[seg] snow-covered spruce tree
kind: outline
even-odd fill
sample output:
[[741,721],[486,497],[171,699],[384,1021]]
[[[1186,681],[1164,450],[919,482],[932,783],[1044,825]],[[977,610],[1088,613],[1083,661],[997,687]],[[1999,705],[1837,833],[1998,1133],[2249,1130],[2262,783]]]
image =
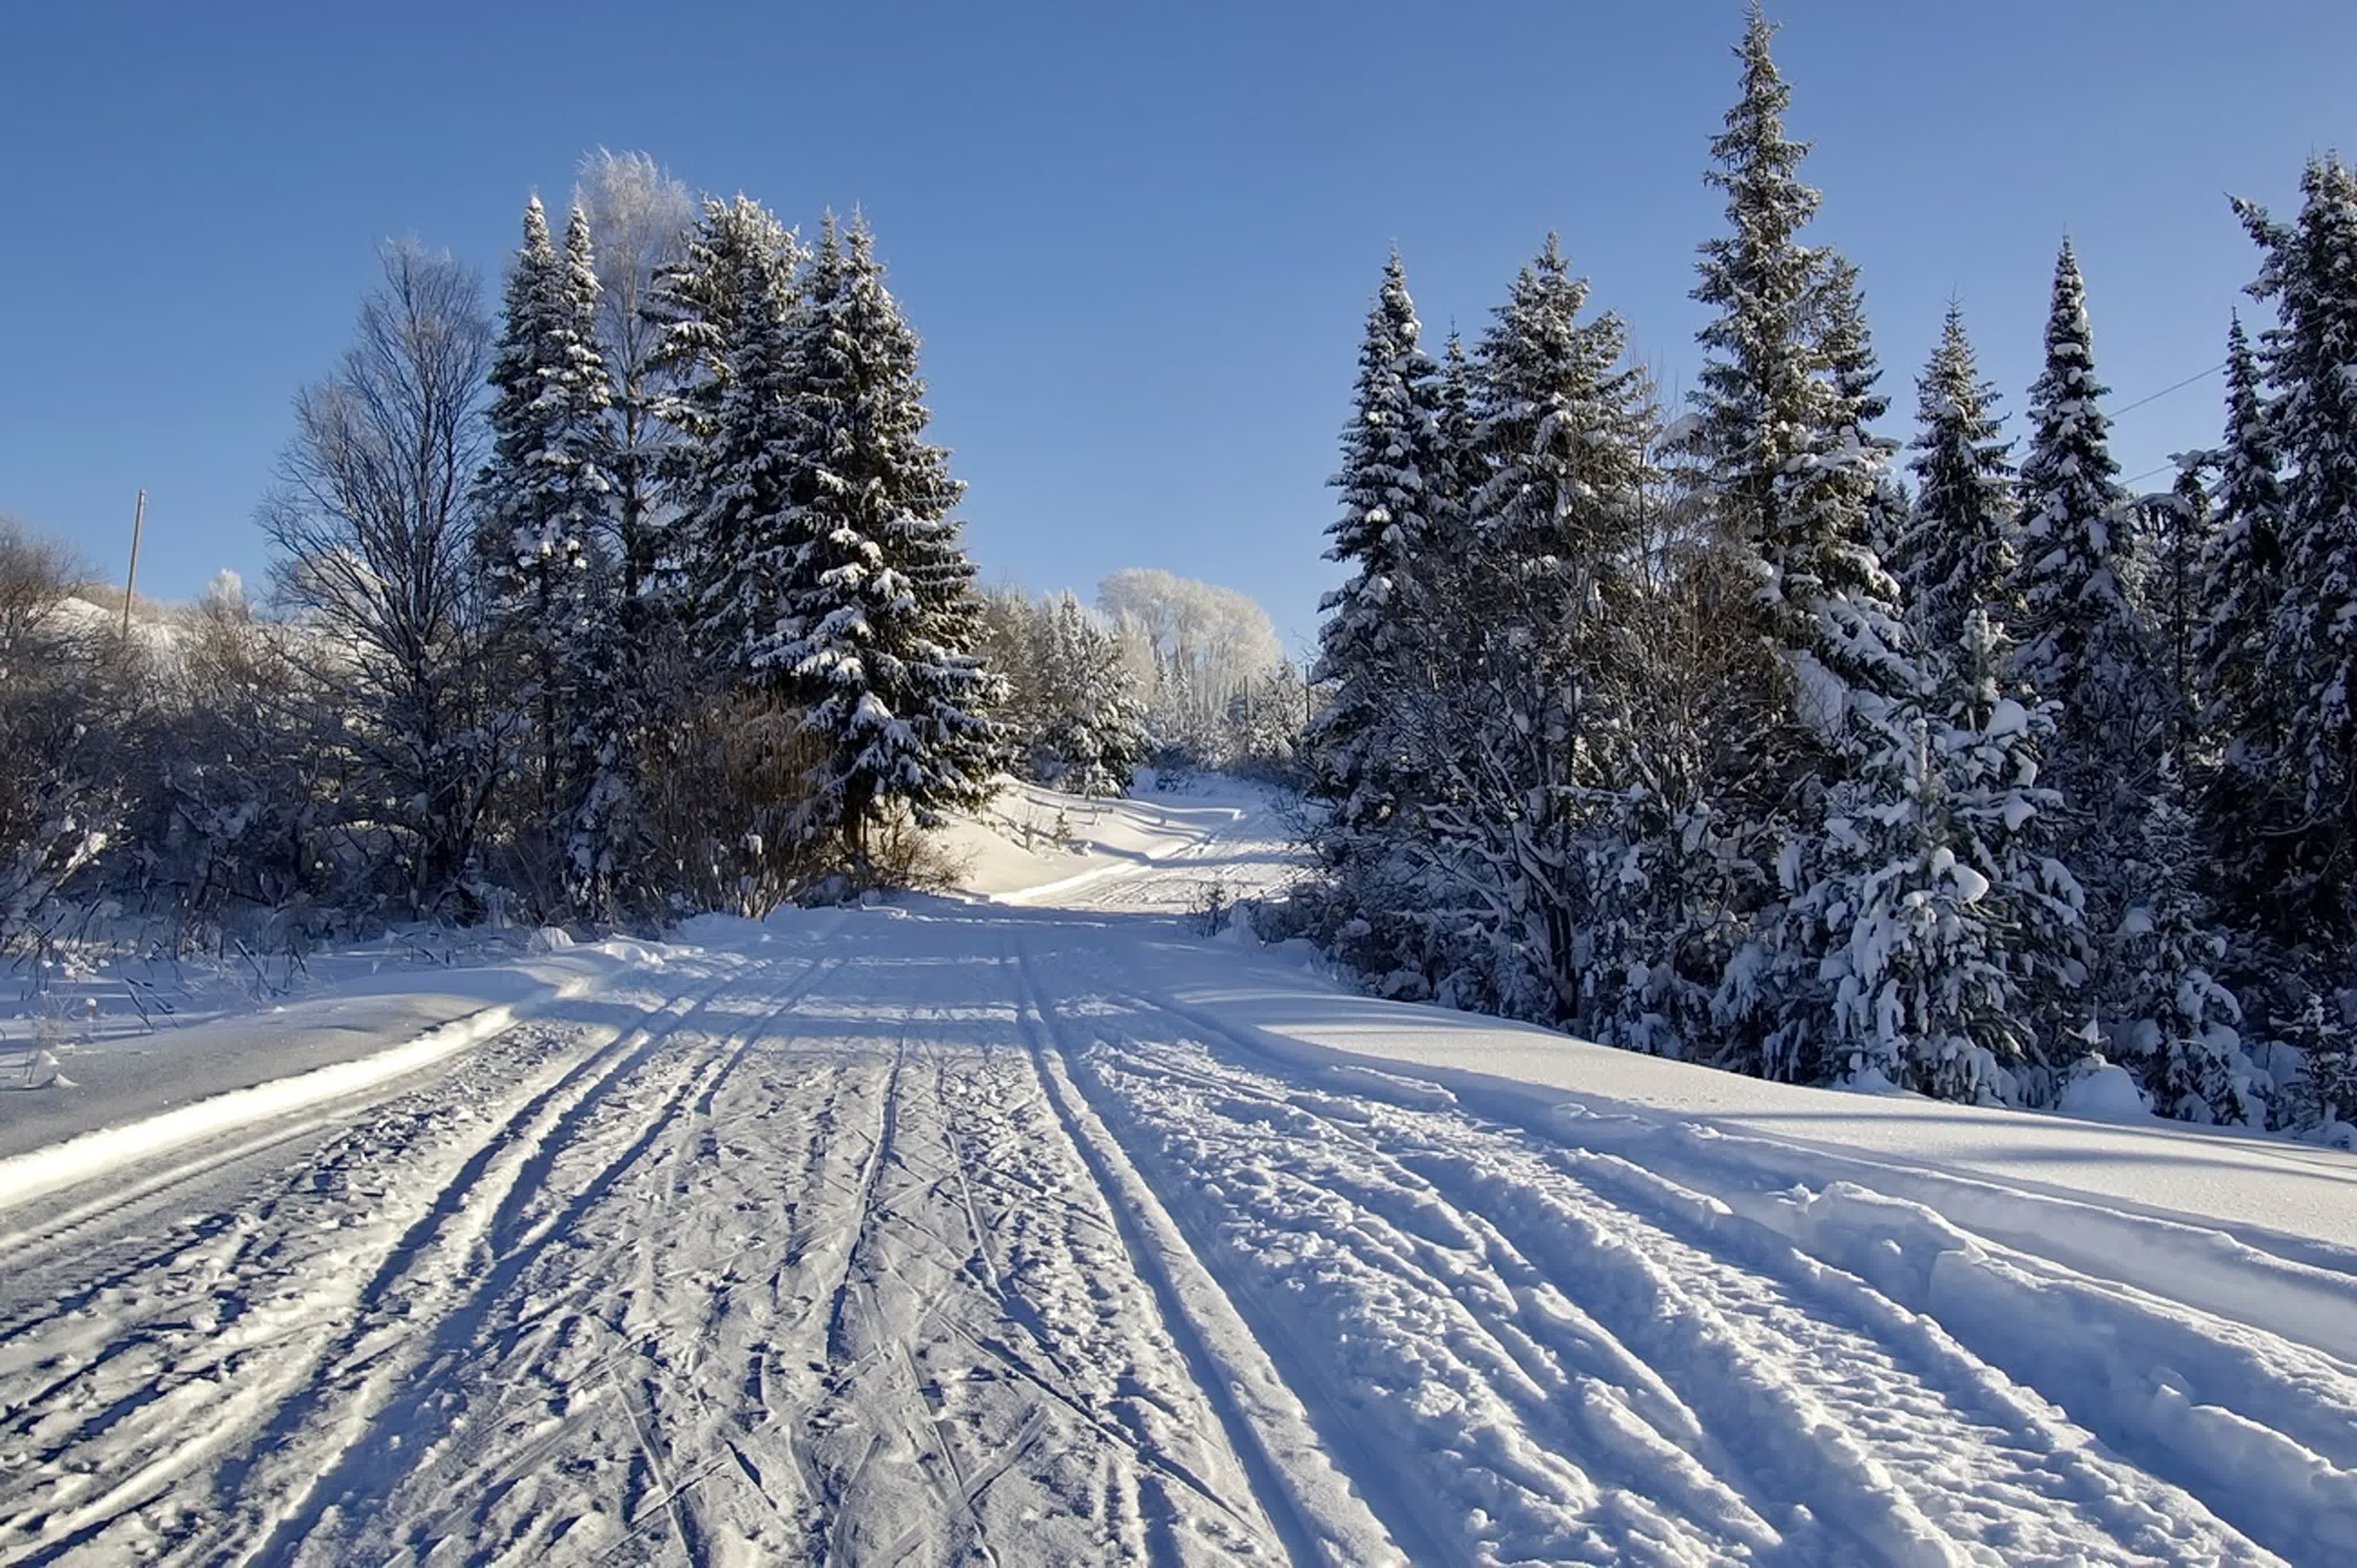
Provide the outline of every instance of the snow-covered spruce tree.
[[839,834],[862,886],[870,878],[869,830],[890,805],[904,805],[920,825],[931,825],[942,810],[985,799],[997,759],[996,736],[985,713],[998,687],[969,650],[980,630],[972,602],[972,571],[950,513],[963,488],[948,474],[946,451],[922,440],[927,417],[918,370],[918,340],[886,286],[866,223],[856,218],[839,239],[830,216],[810,268],[791,347],[790,549],[780,558],[778,617],[755,629],[752,663],[784,679],[802,707],[802,732],[821,747],[802,825],[810,835]]
[[1418,345],[1419,326],[1396,249],[1389,259],[1362,337],[1351,415],[1343,435],[1341,467],[1329,482],[1341,495],[1342,513],[1329,528],[1327,558],[1344,564],[1351,575],[1321,600],[1320,649],[1313,678],[1330,693],[1309,734],[1311,790],[1329,806],[1318,835],[1322,854],[1333,865],[1377,850],[1361,840],[1379,834],[1399,807],[1405,761],[1391,720],[1401,703],[1422,696],[1415,616],[1408,574],[1426,548],[1428,494],[1437,481],[1428,472],[1437,436],[1436,366]]
[[1430,531],[1436,568],[1446,564],[1452,550],[1470,537],[1472,501],[1487,483],[1491,456],[1481,444],[1475,402],[1474,369],[1459,334],[1452,329],[1445,342],[1434,392],[1435,472],[1428,493]]
[[1228,745],[1232,768],[1243,776],[1297,790],[1306,783],[1301,757],[1306,728],[1314,715],[1300,669],[1287,659],[1274,665],[1265,676],[1232,696],[1227,715]]
[[2158,757],[2165,708],[2156,650],[2131,596],[2136,573],[2135,521],[2111,456],[2079,267],[2067,241],[2058,256],[2042,371],[2030,393],[2031,440],[2021,468],[2018,589],[2024,614],[2016,661],[2028,686],[2059,704],[2059,728],[2049,770],[2080,828],[2067,858],[2087,882],[2101,931],[2117,924],[2109,866],[2126,854]]
[[2025,606],[2018,659],[2031,685],[2062,704],[2066,743],[2075,743],[2104,721],[2148,717],[2128,706],[2138,693],[2125,685],[2126,669],[2141,662],[2145,633],[2132,605],[2133,526],[2108,445],[2108,422],[2098,403],[2106,391],[2095,377],[2083,279],[2067,240],[2057,256],[2043,369],[2031,392],[2032,436],[2020,476],[2021,530],[2017,586]]
[[1739,929],[1718,998],[1725,1066],[1785,1075],[1807,1070],[1798,1058],[1814,1036],[1786,993],[1820,993],[1811,957],[1786,948],[1786,904],[1803,891],[1799,851],[1823,823],[1841,703],[1802,684],[1827,624],[1811,597],[1836,551],[1864,546],[1865,511],[1820,506],[1807,518],[1788,513],[1797,497],[1826,501],[1855,481],[1813,473],[1813,458],[1835,426],[1826,359],[1819,340],[1827,302],[1827,258],[1798,239],[1820,201],[1797,173],[1808,147],[1784,133],[1790,92],[1770,53],[1773,29],[1754,4],[1739,47],[1740,93],[1712,148],[1708,183],[1726,193],[1727,231],[1700,246],[1695,298],[1716,312],[1697,336],[1706,352],[1682,445],[1709,494],[1727,573],[1750,591],[1717,600],[1710,611],[1744,623],[1754,668],[1735,683],[1760,692],[1738,703],[1768,723],[1739,753],[1724,757],[1708,813],[1732,849],[1734,916]]
[[2296,222],[2285,225],[2247,201],[2236,207],[2264,256],[2253,294],[2274,302],[2279,324],[2264,337],[2263,359],[2276,394],[2266,418],[2283,464],[2284,581],[2266,656],[2286,688],[2280,746],[2270,770],[2287,811],[2269,828],[2298,854],[2264,910],[2267,927],[2293,936],[2347,933],[2357,918],[2351,902],[2352,878],[2357,878],[2357,175],[2335,157],[2312,161],[2303,174],[2303,208]]
[[1442,615],[1464,650],[1442,700],[1426,703],[1417,750],[1436,775],[1422,813],[1423,843],[1411,845],[1438,885],[1438,921],[1480,944],[1466,978],[1474,993],[1515,1015],[1555,1021],[1577,1017],[1582,994],[1577,932],[1582,900],[1577,840],[1598,817],[1597,788],[1629,737],[1615,716],[1627,665],[1624,621],[1639,599],[1644,507],[1657,415],[1643,371],[1625,362],[1626,329],[1610,313],[1580,322],[1588,286],[1569,274],[1554,236],[1522,272],[1483,340],[1475,370],[1476,436],[1490,468],[1468,509],[1471,527],[1458,546],[1467,559]]
[[716,682],[737,688],[776,688],[779,680],[762,675],[762,654],[780,631],[786,576],[801,539],[791,520],[803,449],[798,403],[803,385],[793,272],[802,255],[791,233],[759,206],[740,197],[733,203],[706,202],[705,218],[682,270],[665,275],[665,297],[698,300],[697,314],[676,313],[666,341],[676,353],[693,345],[698,369],[679,397],[674,411],[691,435],[675,450],[685,459],[677,490],[683,504],[673,564],[682,578],[684,616],[696,661]]
[[2198,720],[2215,754],[2202,805],[2222,916],[2229,924],[2281,942],[2300,936],[2271,916],[2282,913],[2281,889],[2293,879],[2287,836],[2272,830],[2293,814],[2279,769],[2290,692],[2276,640],[2285,585],[2286,516],[2281,466],[2257,362],[2237,316],[2229,328],[2227,367],[2227,416],[2214,494],[2214,519],[2198,575],[2204,609],[2192,632],[2191,662],[2204,703]]
[[1803,720],[1840,751],[1845,722],[1856,713],[1916,695],[1921,683],[1899,609],[1900,589],[1872,549],[1875,515],[1895,445],[1872,430],[1888,407],[1876,387],[1880,373],[1872,353],[1855,267],[1843,257],[1828,255],[1818,291],[1815,354],[1822,362],[1803,451],[1778,478],[1778,512],[1785,525],[1776,543],[1781,598],[1801,636],[1786,647],[1799,682]]
[[502,326],[489,380],[495,393],[489,413],[493,451],[478,479],[477,548],[495,625],[522,662],[522,682],[510,696],[531,716],[533,739],[533,800],[538,834],[561,843],[567,779],[564,739],[576,716],[566,686],[575,663],[569,645],[591,607],[591,544],[610,488],[599,460],[597,433],[611,396],[594,339],[595,277],[589,273],[586,300],[576,270],[553,246],[542,202],[533,195],[524,210],[522,241],[506,283]]
[[569,315],[576,417],[566,424],[561,451],[574,473],[571,527],[585,542],[585,577],[575,598],[576,617],[556,640],[559,705],[564,714],[559,800],[563,876],[567,899],[576,910],[593,918],[613,919],[629,906],[651,907],[654,894],[639,805],[647,730],[657,722],[669,698],[653,679],[646,623],[635,611],[630,568],[620,553],[630,542],[615,513],[622,497],[608,464],[616,452],[608,360],[597,338],[604,293],[587,213],[577,202],[567,216],[563,301]]
[[2233,993],[2213,976],[2225,945],[2209,925],[2206,904],[2196,889],[2201,850],[2172,764],[2164,763],[2147,796],[2131,854],[2124,867],[2120,915],[2111,962],[2114,1018],[2109,1036],[2112,1055],[2139,1073],[2158,1113],[2190,1122],[2266,1126],[2268,1080],[2245,1056],[2237,1029],[2243,1012]]
[[1796,237],[1818,209],[1820,195],[1797,177],[1809,145],[1786,135],[1782,121],[1792,95],[1770,52],[1774,29],[1755,2],[1738,54],[1742,63],[1739,96],[1710,149],[1716,166],[1706,175],[1706,183],[1726,193],[1728,232],[1702,243],[1694,298],[1717,314],[1696,336],[1707,353],[1692,402],[1691,446],[1707,471],[1728,535],[1746,542],[1770,575],[1760,589],[1770,622],[1808,613],[1784,604],[1782,594],[1787,533],[1780,510],[1780,478],[1804,447],[1815,400],[1812,317],[1818,300],[1819,257]]
[[2301,1069],[2291,1092],[2290,1124],[2328,1133],[2339,1129],[2343,1146],[2357,1146],[2350,1138],[2357,1130],[2357,1036],[2344,1023],[2338,1001],[2316,984],[2305,984],[2297,1004],[2273,1020],[2275,1034],[2301,1052]]
[[2015,662],[2026,684],[2058,705],[2058,727],[2047,775],[2062,794],[2070,833],[2061,854],[2085,886],[2098,1006],[2112,1051],[2126,1054],[2117,1035],[2142,1004],[2136,959],[2124,946],[2142,856],[2141,831],[2164,759],[2169,705],[2160,652],[2132,596],[2139,575],[2136,513],[2121,489],[2108,443],[2079,268],[2067,242],[2058,256],[2042,372],[2030,392],[2032,435],[2020,474],[2020,588],[2026,626]]
[[[1882,995],[1912,961],[1929,976],[1950,960],[1965,967],[2001,962],[1994,939],[1976,938],[1975,955],[1933,956],[1922,944],[1957,941],[1978,894],[1970,876],[1958,876],[1938,813],[1938,782],[1922,702],[1927,684],[1899,609],[1898,590],[1868,542],[1893,445],[1870,432],[1884,410],[1854,266],[1836,255],[1825,257],[1813,312],[1820,371],[1812,381],[1803,449],[1776,479],[1782,627],[1800,722],[1802,830],[1786,842],[1776,870],[1786,900],[1779,923],[1759,927],[1768,984],[1755,996],[1733,989],[1722,1004],[1772,1025],[1761,1039],[1761,1068],[1771,1076],[1803,1079],[1907,1065],[1917,1047],[1952,1056],[1961,1034],[1924,1046],[1898,1010],[1860,999]],[[1943,1090],[1957,1090],[1954,1075],[1936,1075]]]
[[1828,873],[1811,890],[1826,894],[1827,943],[1821,973],[1832,991],[1823,1071],[1855,1083],[1896,1085],[1945,1099],[2002,1102],[2014,1099],[2011,1079],[1996,1064],[2021,1052],[2023,1033],[1998,932],[1981,906],[1990,891],[1987,878],[1956,854],[1927,718],[1914,703],[1890,705],[1860,725],[1875,735],[1826,817],[1822,854]]
[[1957,647],[1967,614],[1983,607],[2001,625],[2018,623],[2018,610],[2012,598],[2017,564],[2012,543],[2011,467],[1994,409],[1999,395],[1980,372],[1957,306],[1949,306],[1941,338],[1919,381],[1919,429],[1910,467],[1918,480],[1914,505],[1895,567],[1910,624],[1928,650]]

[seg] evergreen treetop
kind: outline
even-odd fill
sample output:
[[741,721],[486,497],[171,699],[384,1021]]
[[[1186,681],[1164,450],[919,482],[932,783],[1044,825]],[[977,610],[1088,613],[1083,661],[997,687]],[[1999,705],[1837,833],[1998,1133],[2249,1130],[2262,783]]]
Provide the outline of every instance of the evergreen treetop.
[[1646,455],[1657,424],[1651,387],[1641,368],[1625,363],[1626,326],[1609,311],[1583,323],[1587,281],[1572,275],[1552,233],[1537,257],[1521,270],[1482,342],[1475,373],[1476,443],[1486,457],[1487,476],[1469,510],[1489,547],[1559,581],[1565,596],[1557,607],[1566,620],[1588,619],[1633,596],[1642,520],[1640,497],[1652,472]]
[[2009,444],[1999,435],[1996,390],[1981,374],[1957,305],[1949,306],[1940,340],[1919,380],[1919,429],[1910,467],[1918,486],[1903,553],[1902,583],[1910,614],[1928,647],[1953,647],[1961,637],[1965,618],[1975,607],[1986,608],[2000,624],[2018,624],[2013,579],[2017,565],[2011,537]]

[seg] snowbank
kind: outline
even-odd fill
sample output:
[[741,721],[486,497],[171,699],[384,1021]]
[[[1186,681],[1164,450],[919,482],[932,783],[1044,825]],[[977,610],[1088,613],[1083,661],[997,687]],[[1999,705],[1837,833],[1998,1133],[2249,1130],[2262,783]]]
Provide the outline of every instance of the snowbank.
[[394,970],[349,981],[322,993],[251,1015],[222,1017],[196,1026],[115,1036],[60,1048],[64,1076],[48,1088],[0,1097],[0,1209],[55,1191],[132,1161],[152,1157],[248,1123],[324,1102],[425,1068],[514,1024],[539,1007],[594,992],[625,972],[663,965],[664,950],[652,944],[621,940],[549,949],[534,957],[473,967]]

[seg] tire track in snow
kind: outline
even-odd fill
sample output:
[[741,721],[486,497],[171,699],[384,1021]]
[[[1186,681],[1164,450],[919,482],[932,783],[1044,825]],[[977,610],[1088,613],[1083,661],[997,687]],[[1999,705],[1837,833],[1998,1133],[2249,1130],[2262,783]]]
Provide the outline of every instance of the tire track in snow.
[[[363,1227],[360,1255],[322,1272],[313,1268],[315,1248],[291,1246],[293,1238],[350,1223],[348,1195],[307,1184],[290,1171],[291,1183],[256,1206],[218,1210],[189,1226],[186,1237],[71,1291],[57,1309],[60,1328],[94,1316],[99,1331],[116,1337],[109,1349],[162,1348],[143,1368],[149,1430],[108,1432],[118,1476],[101,1497],[76,1501],[70,1488],[55,1501],[33,1504],[5,1528],[36,1537],[39,1561],[48,1561],[90,1540],[175,1486],[220,1451],[266,1421],[274,1400],[298,1387],[356,1300],[371,1247],[398,1248],[402,1230],[371,1214]],[[317,1174],[347,1166],[355,1151],[382,1164],[403,1161],[469,1118],[453,1115],[441,1095],[476,1075],[497,1083],[498,1044],[527,1031],[509,1031],[437,1085],[394,1102],[394,1110],[341,1135],[307,1167]],[[479,1137],[496,1144],[546,1099],[612,1053],[619,1035],[567,1058],[554,1073],[527,1075],[524,1091]],[[115,1325],[93,1305],[121,1297],[135,1309],[188,1313],[183,1322],[158,1329]],[[426,1202],[480,1151],[480,1141],[450,1150],[424,1197]],[[81,1370],[103,1375],[109,1354],[86,1359]],[[71,1340],[47,1335],[57,1355],[70,1356]],[[402,1103],[423,1104],[403,1130]],[[184,1342],[196,1351],[192,1359],[172,1354]],[[389,1145],[380,1136],[389,1123],[397,1129]],[[38,1483],[54,1466],[26,1477]]]
[[[1338,1434],[1320,1423],[1317,1437],[1308,1429],[1315,1419],[1243,1315],[1195,1238],[1187,1236],[1061,1065],[1068,1038],[1018,940],[1013,954],[1017,1015],[1043,1093],[1113,1214],[1133,1267],[1153,1290],[1164,1320],[1245,1468],[1259,1507],[1275,1527],[1296,1568],[1318,1563],[1449,1563],[1414,1517],[1381,1520],[1332,1498],[1306,1499],[1294,1489],[1302,1474],[1327,1467],[1316,1455],[1334,1448]],[[1171,1267],[1174,1246],[1196,1265],[1194,1289],[1182,1288]],[[1256,1409],[1247,1414],[1236,1391],[1254,1386]],[[1256,1366],[1239,1354],[1241,1340],[1257,1347]],[[1350,1501],[1370,1503],[1363,1477]],[[1343,1434],[1340,1445],[1346,1462],[1357,1445]],[[1206,1330],[1224,1344],[1216,1356]]]
[[1447,1476],[1460,1493],[1430,1500],[1429,1544],[1415,1560],[1491,1561],[1491,1554],[1587,1562],[1779,1561],[1816,1567],[1846,1559],[1803,1522],[1800,1535],[1779,1534],[1745,1498],[1759,1488],[1729,1484],[1725,1453],[1666,1385],[1482,1221],[1427,1195],[1382,1194],[1374,1144],[1353,1139],[1351,1166],[1297,1194],[1325,1212],[1297,1229],[1201,1173],[1251,1170],[1266,1142],[1289,1143],[1302,1135],[1282,1094],[1238,1097],[1235,1080],[1168,1070],[1163,1049],[1143,1075],[1177,1090],[1189,1079],[1231,1104],[1243,1097],[1237,1144],[1173,1147],[1097,1068],[1102,1050],[1120,1050],[1121,1019],[1098,1017],[1099,1047],[1072,1076],[1096,1081],[1107,1121],[1133,1144],[1142,1172],[1164,1171],[1166,1200],[1238,1298],[1284,1300],[1264,1315],[1282,1331],[1287,1308],[1329,1325],[1329,1335],[1287,1344],[1288,1376],[1317,1388],[1337,1419],[1384,1435],[1351,1466],[1392,1495]]
[[1876,1325],[1882,1338],[1917,1343],[1921,1360],[1963,1389],[1995,1382],[1995,1400],[2013,1387],[2099,1437],[2124,1459],[2198,1499],[2220,1519],[2293,1561],[2334,1562],[2357,1555],[2357,1369],[2273,1335],[1975,1236],[1919,1207],[1837,1183],[1817,1192],[1760,1193],[1741,1183],[1716,1186],[1678,1163],[1652,1172],[1619,1155],[1573,1148],[1551,1156],[1566,1173],[1615,1200],[1658,1214],[1693,1240],[1830,1297],[1826,1310]]
[[[1651,1344],[1652,1359],[1665,1377],[1691,1369],[1698,1358],[1719,1367],[1721,1377],[1697,1382],[1688,1376],[1681,1391],[1724,1432],[1742,1432],[1745,1411],[1728,1409],[1724,1388],[1771,1387],[1789,1368],[1820,1381],[1781,1418],[1788,1438],[1754,1445],[1749,1464],[1773,1464],[1783,1452],[1810,1452],[1812,1435],[1824,1431],[1874,1433],[1877,1413],[1840,1400],[1846,1379],[1825,1374],[1882,1361],[1903,1381],[1884,1386],[1874,1402],[1886,1403],[1911,1387],[1917,1417],[1942,1423],[1962,1416],[1967,1429],[1993,1420],[1978,1438],[1955,1444],[1955,1454],[1984,1475],[1979,1486],[2033,1514],[2041,1507],[2066,1519],[2083,1507],[2083,1530],[2091,1525],[2125,1544],[2141,1540],[2172,1555],[2185,1544],[2147,1526],[2147,1498],[2176,1497],[2169,1526],[2190,1540],[2220,1536],[2215,1520],[2181,1493],[2086,1450],[2085,1434],[2053,1422],[2040,1401],[2010,1395],[2005,1380],[1953,1347],[1920,1339],[1910,1347],[1898,1321],[1905,1313],[1881,1319],[1854,1298],[1829,1300],[1773,1267],[1759,1275],[1761,1258],[1706,1244],[1698,1253],[1672,1240],[1659,1224],[1672,1215],[1617,1193],[1618,1203],[1592,1197],[1579,1209],[1591,1244],[1575,1256],[1555,1246],[1553,1273],[1575,1297],[1580,1283],[1598,1283],[1598,1244],[1618,1232],[1620,1260],[1651,1273],[1653,1309],[1624,1315],[1643,1346],[1648,1324],[1716,1320],[1737,1332],[1715,1344]],[[1484,1219],[1533,1247],[1531,1225],[1514,1222],[1514,1206],[1561,1199],[1576,1188],[1557,1172],[1529,1168],[1538,1158],[1526,1146],[1518,1153],[1525,1176],[1515,1182],[1473,1176],[1486,1166],[1465,1155],[1437,1155],[1434,1150],[1501,1139],[1526,1145],[1527,1141],[1457,1113],[1378,1106],[1371,1124],[1364,1106],[1345,1122],[1315,1116],[1320,1102],[1340,1106],[1340,1097],[1313,1093],[1304,1097],[1285,1081],[1262,1079],[1264,1101],[1289,1101],[1297,1113],[1350,1148],[1357,1169],[1383,1155],[1373,1124],[1395,1142],[1397,1128],[1428,1123],[1439,1131],[1420,1141],[1426,1160],[1449,1158],[1460,1164],[1423,1172],[1448,1177],[1436,1186],[1409,1170],[1405,1185],[1456,1208],[1462,1219]],[[1822,1494],[1820,1509],[1866,1530],[1860,1538],[1878,1560],[1905,1561],[1912,1552],[1930,1561],[1964,1561],[1987,1550],[1976,1542],[1983,1527],[2006,1528],[1950,1506],[1944,1492],[1959,1483],[1952,1474],[1944,1486],[1922,1486],[1912,1466],[1876,1461],[1871,1443],[1850,1461],[1816,1444],[1823,1463],[1799,1476],[1803,1482],[1842,1474],[1867,1488],[1846,1504],[1838,1492]],[[1753,1350],[1743,1351],[1745,1315],[1707,1294],[1714,1279],[1736,1279],[1761,1303],[1803,1288],[1803,1297],[1760,1319],[1775,1331]],[[1132,1000],[1178,1023],[1181,1039],[1203,1038],[1204,1023],[1143,996]],[[1219,1169],[1222,1151],[1216,1145],[1189,1151],[1196,1161]],[[1324,1190],[1349,1198],[1350,1178],[1327,1174]],[[2228,1534],[2221,1549],[2254,1561],[2249,1545]],[[1910,1513],[1923,1522],[1892,1537],[1887,1525]],[[1796,1333],[1827,1341],[1813,1354],[1788,1339]],[[1156,1062],[1130,1064],[1148,1075],[1162,1068],[1168,1047],[1157,1047]],[[2007,1561],[2026,1560],[2034,1548],[2020,1541],[2008,1548]],[[1661,1267],[1656,1260],[1663,1254],[1681,1258],[1675,1271]],[[1257,1058],[1251,1041],[1229,1041]]]
[[[558,1157],[608,1098],[660,1057],[663,1047],[742,981],[728,975],[658,1010],[664,1016],[608,1044],[507,1121],[441,1188],[361,1291],[347,1327],[300,1386],[273,1400],[271,1419],[259,1436],[221,1467],[213,1480],[214,1511],[227,1516],[187,1543],[200,1556],[220,1550],[227,1534],[242,1531],[258,1541],[243,1556],[250,1563],[291,1561],[347,1489],[366,1483],[395,1445],[438,1426],[431,1394],[474,1342],[492,1303],[604,1188],[596,1182],[537,1221],[526,1213]],[[643,1151],[662,1124],[738,1037],[723,1034],[683,1064],[662,1116],[599,1175],[606,1187]],[[840,961],[819,958],[802,976],[806,988]],[[478,1273],[468,1262],[488,1250],[490,1267]]]
[[[518,1324],[554,1326],[508,1334],[461,1372],[447,1394],[462,1405],[448,1450],[387,1498],[404,1549],[423,1556],[437,1540],[506,1540],[500,1561],[540,1561],[561,1542],[568,1558],[601,1561],[617,1552],[651,1550],[647,1530],[666,1517],[687,1517],[674,1530],[719,1561],[811,1558],[804,1500],[813,1493],[790,1405],[768,1380],[796,1323],[814,1316],[795,1300],[797,1267],[834,1225],[812,1209],[826,1189],[827,1131],[855,1083],[838,1060],[803,1047],[808,990],[794,1007],[759,1026],[659,1142],[568,1231],[565,1254],[547,1256],[520,1276],[500,1313]],[[733,1113],[748,1099],[761,1107],[748,1116]],[[770,1143],[770,1128],[800,1135]],[[603,1548],[583,1543],[619,1530]]]

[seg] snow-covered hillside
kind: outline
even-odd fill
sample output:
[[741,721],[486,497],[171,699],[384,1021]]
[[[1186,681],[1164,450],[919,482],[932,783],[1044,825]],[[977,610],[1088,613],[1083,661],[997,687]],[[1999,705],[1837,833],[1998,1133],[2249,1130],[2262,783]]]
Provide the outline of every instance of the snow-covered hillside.
[[396,990],[333,987],[281,1013],[154,1036],[141,1074],[65,1056],[69,1085],[0,1099],[0,1556],[10,1562],[1777,1563],[2350,1563],[2357,1552],[2357,1157],[2282,1142],[1770,1086],[1472,1017],[1345,994],[1296,953],[1201,934],[1190,916],[1209,886],[1262,886],[1290,873],[1267,801],[1222,787],[1094,806],[1027,790],[961,832],[973,893],[877,908],[693,922],[671,942],[557,950]]

